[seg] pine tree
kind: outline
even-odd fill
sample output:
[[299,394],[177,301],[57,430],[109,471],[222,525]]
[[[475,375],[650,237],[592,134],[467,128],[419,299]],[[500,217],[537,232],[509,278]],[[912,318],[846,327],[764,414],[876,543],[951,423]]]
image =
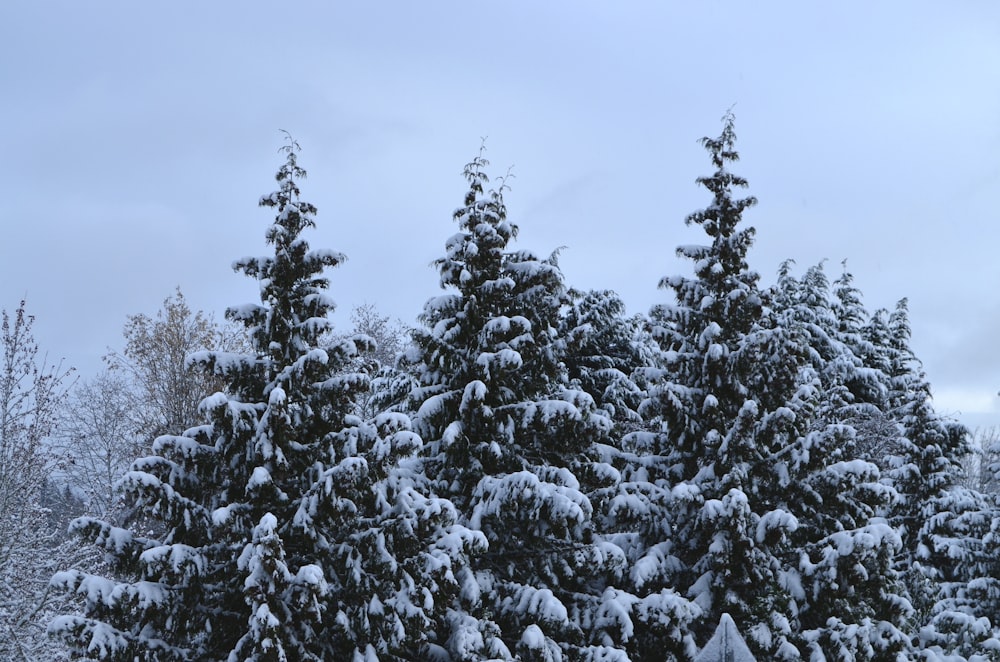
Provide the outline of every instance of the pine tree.
[[[642,449],[663,460],[656,479],[665,483],[671,494],[672,524],[661,526],[674,534],[677,571],[664,573],[669,584],[690,594],[708,617],[698,636],[710,634],[714,626],[712,615],[731,610],[739,624],[749,618],[750,601],[744,596],[755,586],[775,585],[775,578],[759,574],[769,566],[748,539],[756,523],[743,490],[746,465],[755,451],[750,434],[758,413],[755,404],[747,400],[747,387],[733,371],[732,362],[742,340],[760,319],[763,303],[757,285],[758,275],[749,270],[745,257],[755,230],[739,227],[743,212],[757,202],[753,197],[735,199],[732,189],[746,187],[747,181],[725,169],[737,157],[732,117],[727,116],[721,137],[702,140],[716,169],[714,175],[697,179],[713,196],[711,206],[687,216],[686,223],[702,226],[712,243],[706,246],[681,246],[677,253],[695,262],[695,278],[676,276],[663,278],[659,286],[673,290],[677,303],[653,308],[654,333],[664,352],[665,363],[662,376],[653,386],[643,412],[653,420],[657,435],[649,440],[654,447]],[[649,542],[656,543],[655,528]]]
[[[879,350],[866,338],[865,327],[870,317],[863,304],[861,291],[854,285],[853,275],[847,270],[845,260],[843,273],[833,283],[831,308],[837,320],[836,337],[844,347],[844,351],[853,356],[857,362],[843,380],[852,394],[852,400],[855,405],[872,405],[882,408],[887,392],[887,372],[877,356]],[[855,407],[855,411],[866,407]],[[872,412],[869,406],[866,411]]]
[[[628,440],[642,455],[642,470],[657,482],[665,507],[643,532],[645,551],[633,566],[633,579],[648,581],[651,577],[691,598],[703,611],[692,628],[697,639],[707,640],[723,612],[731,614],[754,651],[770,660],[822,654],[870,659],[891,655],[905,647],[890,565],[896,540],[889,526],[875,518],[875,507],[889,497],[873,465],[853,461],[853,429],[823,419],[824,401],[823,376],[838,347],[829,337],[832,324],[826,301],[826,282],[821,269],[811,270],[803,282],[791,281],[787,263],[782,274],[785,290],[761,291],[746,261],[754,229],[741,227],[743,212],[757,202],[753,197],[735,198],[735,191],[748,182],[727,169],[737,158],[732,115],[726,116],[722,136],[703,141],[717,170],[697,181],[713,195],[709,207],[688,216],[687,223],[700,225],[712,241],[708,246],[683,246],[677,251],[694,262],[695,277],[667,276],[660,286],[673,290],[677,304],[657,307],[652,314],[665,363],[646,369],[653,382],[641,411],[649,421],[649,432],[634,435]],[[858,592],[851,589],[861,571],[870,579]]]
[[[934,411],[930,389],[919,361],[911,350],[907,300],[902,299],[889,318],[890,343],[888,347],[890,388],[887,403],[895,420],[899,422],[902,432],[896,453],[889,458],[892,468],[886,477],[903,497],[903,501],[893,509],[892,520],[900,531],[909,559],[903,563],[908,567],[918,554],[919,549],[929,550],[926,540],[920,540],[920,532],[929,514],[927,510],[955,484],[961,468],[960,458],[969,451],[966,428],[942,418]],[[948,563],[943,557],[938,562]]]
[[708,246],[680,246],[678,254],[695,262],[695,277],[672,276],[661,279],[660,287],[673,290],[677,304],[657,306],[651,313],[655,337],[662,349],[662,363],[643,370],[650,383],[649,397],[640,410],[650,422],[649,432],[630,435],[625,443],[635,450],[641,468],[627,486],[644,506],[638,509],[639,556],[633,564],[631,578],[637,592],[671,587],[693,599],[698,608],[694,636],[703,642],[712,633],[722,611],[730,611],[742,627],[783,609],[751,595],[780,597],[782,592],[769,561],[753,541],[758,520],[744,491],[754,479],[746,472],[762,450],[754,446],[754,428],[759,417],[758,404],[748,399],[748,384],[735,368],[750,356],[742,350],[742,342],[761,322],[764,300],[757,286],[758,276],[746,264],[746,253],[753,240],[753,228],[739,228],[743,212],[757,202],[753,197],[734,198],[733,189],[747,186],[746,180],[726,170],[729,163],[737,159],[732,116],[727,115],[721,137],[702,140],[717,171],[697,181],[713,195],[711,206],[690,215],[685,222],[701,226],[712,241]]
[[230,309],[227,316],[247,326],[254,354],[199,353],[193,359],[228,383],[227,390],[205,398],[200,405],[208,423],[155,441],[153,456],[137,461],[122,482],[134,505],[162,534],[147,536],[94,519],[77,519],[74,528],[114,559],[115,580],[70,569],[52,580],[85,598],[85,615],[57,618],[49,628],[79,654],[98,659],[181,660],[245,660],[414,659],[450,637],[444,620],[458,593],[466,556],[485,546],[481,537],[455,524],[457,515],[449,502],[424,496],[412,459],[423,444],[404,415],[387,414],[366,422],[350,414],[354,395],[368,386],[366,376],[346,371],[365,341],[349,339],[323,350],[318,345],[333,306],[322,271],[344,261],[338,252],[310,249],[301,233],[314,226],[315,206],[300,199],[299,184],[306,172],[297,163],[298,145],[289,139],[277,178],[280,188],[260,201],[277,214],[266,235],[274,256],[238,260],[233,267],[260,282],[261,302]]
[[555,255],[544,260],[527,251],[510,251],[507,244],[517,236],[518,227],[508,220],[503,195],[505,184],[487,191],[486,161],[482,153],[464,168],[469,187],[463,205],[453,214],[460,230],[446,242],[446,255],[436,262],[445,294],[427,301],[407,359],[420,385],[411,396],[419,433],[428,441],[426,473],[435,477],[438,493],[452,499],[470,526],[486,535],[491,549],[476,564],[484,618],[500,626],[500,640],[484,640],[477,654],[507,657],[519,651],[526,659],[544,659],[562,649],[574,659],[588,659],[590,640],[586,629],[603,593],[605,577],[621,569],[621,556],[613,547],[593,544],[592,504],[587,497],[588,481],[606,480],[594,466],[593,446],[606,436],[611,424],[586,393],[568,387],[560,356],[559,309],[569,301]]
[[867,403],[879,404],[880,385],[863,367],[863,362],[856,350],[859,342],[855,328],[861,319],[860,294],[850,284],[850,274],[845,273],[834,285],[832,302],[830,285],[822,263],[807,270],[803,282],[803,294],[797,309],[802,312],[812,357],[810,363],[820,377],[824,393],[823,411],[819,414],[828,422],[853,422],[873,413]]
[[895,562],[906,584],[915,612],[911,620],[919,633],[916,638],[921,649],[966,655],[982,654],[984,645],[995,633],[989,619],[997,613],[990,605],[988,585],[997,585],[996,564],[984,551],[989,545],[991,525],[998,511],[991,498],[959,484],[963,458],[969,451],[969,430],[934,411],[930,385],[910,345],[911,334],[907,299],[901,299],[887,319],[887,343],[878,349],[888,372],[887,408],[899,431],[887,457],[886,480],[902,497],[889,510],[890,521],[901,535],[902,549]]

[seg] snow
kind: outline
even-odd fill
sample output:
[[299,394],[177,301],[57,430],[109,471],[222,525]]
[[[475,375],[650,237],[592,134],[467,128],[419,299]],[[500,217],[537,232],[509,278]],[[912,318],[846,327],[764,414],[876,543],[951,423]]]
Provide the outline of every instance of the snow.
[[485,400],[487,395],[488,388],[481,380],[472,380],[465,388],[459,409],[460,413],[466,411],[471,407]]
[[711,361],[715,361],[716,362],[722,359],[726,354],[726,350],[723,345],[716,343],[710,344],[706,353],[707,358]]
[[[306,260],[314,260],[328,264],[337,264],[345,262],[347,258],[345,254],[334,250],[321,248],[319,249],[312,249],[306,256]],[[333,305],[332,299],[329,299],[329,305]]]
[[416,419],[429,419],[433,418],[445,410],[449,401],[453,395],[452,393],[441,393],[425,398],[416,413]]
[[486,281],[482,284],[481,289],[484,293],[496,293],[513,291],[516,286],[514,280],[507,276],[500,277],[500,278]]
[[503,348],[496,352],[484,352],[477,358],[476,363],[485,369],[487,376],[490,376],[495,369],[501,372],[508,372],[521,368],[523,364],[521,356],[517,351],[509,348]]
[[531,332],[531,324],[529,320],[522,316],[509,317],[504,315],[500,315],[489,320],[486,324],[483,329],[487,336],[503,336],[509,334],[513,327],[517,333]]
[[[205,594],[207,609],[244,607],[245,647],[297,660],[296,637],[310,637],[311,616],[345,636],[357,636],[352,659],[375,661],[388,650],[417,651],[417,634],[432,640],[418,654],[433,660],[503,658],[545,659],[627,660],[627,647],[657,641],[698,662],[754,660],[726,607],[745,615],[743,635],[777,659],[868,659],[894,647],[928,662],[983,658],[1000,653],[996,627],[977,600],[995,591],[996,510],[982,494],[954,489],[932,500],[906,491],[910,484],[949,472],[940,425],[920,419],[929,405],[918,382],[865,364],[869,353],[900,371],[920,366],[898,346],[859,339],[865,351],[854,354],[839,327],[846,324],[812,281],[761,295],[754,274],[719,251],[741,252],[747,233],[719,232],[721,217],[693,216],[716,234],[713,246],[682,246],[678,252],[693,259],[697,278],[665,277],[677,298],[635,325],[637,337],[604,356],[575,356],[573,347],[602,334],[600,322],[585,321],[558,337],[569,297],[556,264],[527,251],[505,252],[516,227],[503,220],[502,202],[482,193],[458,214],[464,231],[452,236],[438,265],[443,285],[463,292],[432,298],[424,308],[424,325],[406,355],[419,382],[388,411],[373,412],[369,401],[349,400],[369,387],[368,377],[350,363],[372,344],[366,335],[341,340],[325,350],[309,344],[330,325],[322,268],[297,292],[304,306],[283,319],[280,269],[307,244],[288,227],[272,227],[269,236],[280,244],[275,258],[246,258],[236,265],[257,278],[267,304],[233,307],[232,317],[252,324],[268,361],[248,379],[203,399],[200,409],[213,423],[155,440],[152,457],[137,460],[121,482],[160,539],[148,539],[88,517],[71,525],[138,580],[130,583],[70,569],[53,575],[50,585],[78,597],[87,612],[52,621],[61,635],[112,658],[134,644],[158,651],[158,628],[174,636],[174,597],[204,576],[229,571],[235,554],[241,574],[226,578],[232,594]],[[943,569],[951,580],[922,605],[894,576],[905,560],[930,583]],[[241,354],[198,352],[189,361],[241,379],[259,359]],[[594,358],[593,374],[615,382],[615,389],[586,394],[571,365]],[[278,220],[312,211],[275,193],[266,200],[283,206]],[[304,261],[318,267],[345,259],[338,251],[308,251]],[[718,618],[718,627],[699,653],[693,636]],[[124,612],[166,613],[165,626]],[[619,360],[631,350],[644,357],[625,367]],[[252,503],[236,503],[242,480]],[[709,211],[721,215],[728,208],[715,199]],[[887,431],[869,431],[867,415]],[[915,538],[905,514],[919,520]],[[134,631],[116,627],[134,617]],[[793,631],[808,619],[815,630]]]
[[263,306],[258,304],[249,303],[231,307],[227,309],[227,315],[235,320],[252,320],[258,315],[266,312],[268,310]]
[[162,545],[145,550],[139,557],[142,562],[151,568],[162,567],[169,568],[172,573],[177,574],[184,572],[196,575],[202,574],[205,568],[205,560],[200,550],[194,547],[183,544],[174,544],[170,545]]
[[233,505],[228,505],[216,509],[212,512],[211,516],[213,524],[218,527],[224,526],[229,520],[232,515]]
[[516,614],[543,622],[554,623],[565,623],[568,618],[568,612],[564,604],[547,588],[538,589],[531,586],[521,586],[516,595],[504,600],[501,604],[501,610],[507,613]]
[[545,646],[545,636],[541,629],[536,625],[532,624],[526,628],[522,635],[520,642],[524,647],[530,650],[543,650]]
[[274,387],[269,395],[268,402],[269,406],[276,407],[284,405],[287,399],[285,391],[279,387]]
[[582,419],[582,415],[579,409],[571,403],[561,400],[544,400],[528,404],[524,409],[524,426],[538,423],[546,427],[552,426],[553,422],[559,419],[571,421],[577,421]]
[[782,509],[777,509],[768,512],[763,515],[758,522],[755,538],[759,544],[764,542],[770,532],[774,530],[780,530],[787,533],[795,531],[798,527],[798,520],[794,515]]
[[463,424],[459,421],[450,422],[442,434],[441,442],[446,447],[450,446],[460,439],[463,432]]
[[756,662],[756,659],[750,651],[738,630],[734,621],[728,613],[723,613],[714,634],[694,658],[692,662]]
[[521,471],[512,474],[496,477],[485,477],[476,489],[476,494],[479,498],[470,517],[470,524],[474,529],[483,530],[483,519],[505,517],[512,508],[519,508],[519,516],[528,521],[581,523],[587,519],[593,510],[587,497],[574,488],[541,481],[533,472]]
[[272,479],[270,474],[266,468],[258,466],[254,468],[248,481],[246,487],[247,493],[254,491],[260,487],[271,483]]

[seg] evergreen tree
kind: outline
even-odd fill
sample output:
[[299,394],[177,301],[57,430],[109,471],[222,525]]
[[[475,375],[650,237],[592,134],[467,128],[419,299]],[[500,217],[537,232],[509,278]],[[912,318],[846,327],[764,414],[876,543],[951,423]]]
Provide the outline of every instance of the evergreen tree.
[[[918,557],[931,550],[926,540],[921,540],[920,531],[931,514],[935,503],[956,483],[961,467],[961,457],[968,452],[967,430],[958,424],[945,420],[934,411],[930,389],[919,361],[910,348],[910,328],[908,319],[907,300],[902,299],[889,318],[890,343],[888,347],[890,387],[888,402],[892,415],[899,423],[902,433],[897,443],[899,448],[889,459],[892,468],[886,476],[904,499],[893,509],[891,520],[900,531],[908,558],[903,563],[906,568]],[[948,564],[946,555],[937,562]]]
[[896,561],[915,609],[912,621],[919,633],[917,640],[922,649],[970,656],[981,652],[995,634],[989,619],[997,613],[988,597],[998,584],[997,563],[984,552],[989,545],[991,525],[998,511],[992,498],[959,485],[963,457],[969,452],[968,429],[939,415],[934,409],[931,392],[920,362],[912,351],[907,299],[901,299],[887,319],[888,343],[880,348],[890,381],[886,405],[899,430],[887,458],[886,480],[902,497],[889,510],[890,519],[904,543]]
[[888,372],[878,355],[878,350],[866,336],[865,329],[870,317],[863,304],[861,291],[854,285],[853,275],[847,270],[845,260],[843,273],[833,283],[833,300],[830,305],[837,322],[837,337],[847,351],[858,361],[851,372],[844,381],[852,393],[854,404],[866,403],[883,409],[888,386],[886,379]]
[[[677,588],[689,589],[697,583],[700,587],[690,594],[708,615],[717,608],[723,611],[736,605],[715,605],[726,591],[723,581],[731,587],[730,597],[754,583],[771,583],[755,573],[755,564],[744,552],[752,553],[753,546],[740,541],[750,524],[747,500],[728,470],[740,471],[748,451],[747,425],[757,412],[744,406],[746,387],[731,370],[732,354],[760,318],[763,303],[757,285],[758,275],[749,270],[745,257],[755,230],[738,227],[744,210],[756,204],[755,198],[733,198],[732,188],[746,186],[746,180],[725,170],[728,163],[736,159],[732,118],[727,116],[721,137],[702,140],[717,171],[711,176],[698,178],[698,182],[714,196],[710,207],[690,215],[685,222],[701,226],[713,242],[709,246],[681,246],[677,253],[695,262],[695,278],[677,276],[662,278],[660,287],[674,290],[676,305],[662,305],[653,309],[654,334],[663,349],[665,361],[662,378],[653,385],[643,413],[652,417],[658,434],[650,451],[663,459],[663,477],[672,488],[673,523],[667,528],[674,532],[680,571],[667,574]],[[718,535],[720,544],[715,546],[716,554],[708,554],[708,543],[701,548],[699,538],[710,540]],[[729,465],[724,467],[714,462],[726,453]],[[743,622],[745,608],[736,612],[737,622]],[[703,626],[709,635],[715,623]],[[741,416],[743,425],[733,426]],[[726,532],[715,527],[733,527]]]
[[653,333],[662,350],[662,363],[643,370],[650,383],[648,399],[641,410],[650,423],[649,432],[630,435],[625,443],[635,450],[641,468],[629,486],[644,504],[639,509],[640,554],[633,564],[631,580],[637,591],[673,587],[694,600],[699,608],[695,636],[703,642],[711,634],[722,612],[731,611],[741,627],[766,618],[766,613],[783,610],[752,598],[751,593],[779,598],[783,592],[773,574],[774,566],[753,542],[757,521],[743,488],[749,487],[747,469],[761,450],[754,447],[753,431],[758,415],[757,403],[748,400],[748,385],[733,368],[747,357],[741,354],[741,342],[760,323],[764,301],[757,285],[758,275],[749,269],[745,255],[752,242],[754,229],[739,227],[743,211],[755,204],[755,198],[734,198],[733,189],[747,186],[744,179],[726,170],[729,163],[737,159],[732,117],[727,115],[721,137],[702,140],[716,169],[713,175],[697,179],[714,197],[709,208],[691,214],[685,222],[701,226],[712,241],[708,246],[680,246],[678,254],[695,262],[695,278],[676,276],[663,278],[659,286],[673,290],[677,304],[658,306],[652,311]]
[[884,352],[872,342],[888,329],[882,326],[887,320],[881,310],[870,316],[863,304],[861,291],[854,285],[853,275],[847,270],[845,261],[843,273],[833,282],[833,299],[830,305],[837,319],[836,336],[842,347],[838,381],[848,396],[842,406],[830,412],[829,420],[850,424],[856,431],[856,454],[859,458],[876,464],[883,473],[890,469],[885,457],[895,454],[898,444],[899,430],[894,420],[887,400],[889,392],[889,369]]
[[[641,411],[650,421],[649,433],[632,435],[629,442],[646,457],[641,467],[658,482],[668,507],[644,530],[645,551],[633,566],[633,579],[656,577],[694,600],[703,612],[693,628],[696,638],[705,641],[723,613],[730,613],[757,653],[770,660],[822,655],[881,660],[905,648],[906,640],[899,630],[903,608],[894,595],[890,561],[896,540],[890,527],[874,517],[876,506],[890,496],[878,482],[878,468],[853,459],[853,429],[823,421],[823,370],[838,348],[831,340],[823,271],[812,269],[803,283],[792,283],[785,267],[785,292],[761,292],[745,258],[753,239],[753,229],[741,227],[742,213],[756,202],[753,197],[737,198],[733,192],[748,183],[727,169],[738,158],[731,114],[719,139],[703,139],[716,171],[697,181],[713,195],[710,206],[689,216],[686,222],[700,225],[712,241],[708,246],[682,246],[677,252],[695,262],[695,277],[667,276],[660,285],[673,290],[677,304],[654,308],[653,319],[665,362],[646,371],[655,379]],[[854,590],[860,576],[869,578],[861,590]]]
[[155,455],[136,462],[123,480],[128,497],[162,534],[151,538],[95,519],[78,519],[73,527],[110,555],[116,580],[74,570],[59,573],[52,581],[85,598],[85,614],[60,617],[49,626],[79,655],[108,660],[252,660],[413,659],[437,649],[452,635],[444,621],[460,589],[466,555],[485,546],[481,537],[456,524],[456,513],[449,502],[424,496],[412,460],[422,444],[404,415],[387,414],[366,422],[350,414],[354,395],[368,386],[364,375],[343,371],[356,357],[362,341],[347,340],[325,350],[317,346],[333,306],[322,271],[344,261],[338,252],[310,249],[301,233],[314,226],[315,207],[299,198],[299,183],[306,173],[297,163],[298,145],[289,139],[277,178],[280,188],[260,201],[277,214],[266,235],[274,256],[238,260],[234,267],[260,282],[261,302],[230,309],[226,315],[246,326],[255,351],[251,354],[199,353],[193,359],[227,382],[227,391],[208,396],[200,405],[208,422],[176,436],[160,436],[154,444]]
[[587,394],[567,386],[557,333],[560,309],[569,299],[555,256],[543,260],[528,251],[508,251],[508,243],[517,236],[517,226],[507,220],[503,181],[498,189],[487,190],[486,161],[482,153],[464,168],[469,187],[463,206],[453,214],[460,230],[446,242],[446,255],[436,262],[445,293],[427,302],[407,358],[419,383],[411,398],[419,433],[428,441],[426,474],[435,478],[438,493],[452,499],[470,526],[486,534],[490,552],[478,559],[476,579],[483,598],[482,618],[500,626],[500,639],[484,642],[477,655],[507,657],[516,653],[524,659],[557,659],[563,650],[573,659],[585,659],[603,649],[591,649],[587,628],[604,592],[605,578],[621,569],[621,554],[614,547],[593,544],[592,504],[587,497],[588,483],[607,479],[595,468],[593,446],[606,437],[611,424]]

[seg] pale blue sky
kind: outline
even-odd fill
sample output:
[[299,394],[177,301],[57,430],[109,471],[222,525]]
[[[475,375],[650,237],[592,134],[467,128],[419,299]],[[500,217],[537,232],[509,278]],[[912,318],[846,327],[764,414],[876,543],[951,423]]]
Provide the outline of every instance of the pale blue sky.
[[264,252],[263,233],[271,218],[255,202],[272,188],[282,129],[291,131],[303,147],[301,162],[311,173],[303,194],[321,209],[311,244],[345,251],[350,260],[331,277],[341,326],[352,306],[368,302],[411,323],[438,283],[430,262],[441,254],[464,190],[460,168],[475,154],[483,135],[497,176],[514,166],[509,214],[522,227],[518,247],[545,253],[566,244],[561,263],[571,285],[620,291],[633,313],[665,299],[655,284],[665,274],[691,270],[674,258],[674,247],[701,238],[682,218],[707,201],[693,180],[710,169],[697,138],[717,134],[723,112],[734,107],[744,174],[761,203],[747,217],[759,232],[751,263],[770,283],[781,259],[795,258],[802,269],[826,257],[833,277],[845,257],[870,307],[889,306],[905,295],[911,302],[915,344],[935,388],[939,406],[973,425],[1000,422],[1000,314],[997,193],[1000,182],[1000,2],[801,2],[307,2],[285,7],[259,2],[94,2],[5,2],[0,9],[0,82],[2,86],[0,306],[11,310],[26,293],[44,349],[93,374],[107,345],[117,346],[126,314],[155,311],[178,284],[198,308],[217,311],[255,298],[255,285],[229,270],[233,258]]

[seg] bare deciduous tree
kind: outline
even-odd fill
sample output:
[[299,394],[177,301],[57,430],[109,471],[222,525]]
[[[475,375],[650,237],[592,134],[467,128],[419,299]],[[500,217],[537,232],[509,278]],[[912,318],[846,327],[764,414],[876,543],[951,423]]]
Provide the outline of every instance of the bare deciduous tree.
[[376,349],[371,355],[381,366],[394,366],[397,354],[402,351],[409,337],[409,331],[401,321],[392,319],[387,315],[382,315],[373,304],[365,304],[356,307],[352,310],[351,319],[353,326],[353,334],[366,335],[375,341]]
[[106,371],[93,378],[79,382],[69,398],[61,418],[59,447],[64,458],[60,472],[61,478],[83,493],[90,513],[97,516],[108,518],[116,508],[119,494],[114,485],[134,460],[147,451],[142,427],[143,419],[139,398],[132,385],[120,372]]
[[0,326],[0,499],[0,660],[49,660],[55,658],[44,632],[47,585],[61,532],[53,528],[43,501],[57,458],[46,445],[55,428],[58,412],[64,400],[71,371],[49,363],[46,356],[40,353],[32,332],[33,320],[23,300],[11,315],[4,309]]
[[962,484],[967,487],[988,494],[995,494],[1000,493],[1000,427],[976,428],[971,437],[971,452],[962,459]]
[[348,334],[333,333],[324,344],[331,345],[352,337],[366,336],[375,342],[375,350],[360,355],[350,368],[365,372],[372,378],[372,388],[360,395],[356,403],[356,413],[363,418],[371,418],[379,412],[391,409],[402,401],[415,385],[410,375],[396,367],[397,356],[404,350],[409,340],[410,329],[401,322],[379,312],[375,305],[367,303],[354,308],[351,313],[352,329]]
[[137,400],[137,410],[144,417],[140,425],[150,436],[147,441],[161,434],[185,429],[200,423],[198,405],[205,395],[223,389],[224,384],[217,378],[189,365],[186,358],[192,353],[203,350],[235,351],[248,342],[245,335],[218,325],[211,316],[201,311],[193,312],[178,287],[174,295],[165,299],[154,319],[142,313],[128,316],[123,332],[126,347],[120,352],[110,352],[105,358],[110,368],[124,375],[132,384]]

